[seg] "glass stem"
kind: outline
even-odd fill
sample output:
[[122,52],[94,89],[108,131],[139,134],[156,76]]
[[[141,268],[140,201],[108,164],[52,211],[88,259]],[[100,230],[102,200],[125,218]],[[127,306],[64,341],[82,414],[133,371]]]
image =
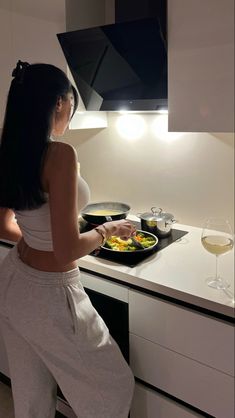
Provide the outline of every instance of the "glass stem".
[[216,281],[219,281],[218,268],[218,255],[216,255],[216,278],[215,276]]

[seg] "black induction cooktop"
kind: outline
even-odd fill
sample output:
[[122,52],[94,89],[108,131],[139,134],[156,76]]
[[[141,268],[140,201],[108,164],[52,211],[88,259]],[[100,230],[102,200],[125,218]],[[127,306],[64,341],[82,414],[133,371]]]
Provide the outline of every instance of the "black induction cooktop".
[[[119,264],[128,266],[129,267],[134,267],[154,254],[162,250],[174,242],[181,239],[185,235],[189,232],[180,230],[174,228],[168,236],[163,238],[159,238],[158,243],[156,247],[150,251],[142,253],[135,252],[125,253],[107,251],[103,248],[99,248],[90,253],[90,255],[99,258],[104,259],[115,262]],[[86,232],[93,229],[96,225],[90,224],[82,220],[80,223],[80,232]],[[137,230],[140,230],[141,228],[140,222],[130,221],[136,226]]]

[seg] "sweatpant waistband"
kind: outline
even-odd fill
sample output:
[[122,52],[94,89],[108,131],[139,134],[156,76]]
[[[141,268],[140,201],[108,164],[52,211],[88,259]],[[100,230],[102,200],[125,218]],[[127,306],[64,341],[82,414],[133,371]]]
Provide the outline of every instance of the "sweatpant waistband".
[[9,255],[10,259],[18,271],[22,272],[26,276],[25,278],[36,283],[44,285],[56,286],[61,285],[61,286],[73,284],[77,283],[80,279],[80,272],[79,267],[65,272],[50,272],[38,270],[24,263],[19,257],[17,245],[16,245],[10,250]]

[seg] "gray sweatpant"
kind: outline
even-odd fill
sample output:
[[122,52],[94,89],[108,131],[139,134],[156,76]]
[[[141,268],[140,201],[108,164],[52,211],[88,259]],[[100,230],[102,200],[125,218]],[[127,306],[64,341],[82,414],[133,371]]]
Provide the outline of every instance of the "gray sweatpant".
[[18,258],[17,247],[14,247],[0,265],[0,324],[8,355],[15,410],[15,418],[54,418],[56,401],[56,382],[58,384],[78,418],[127,418],[133,393],[134,383],[133,376],[116,343],[112,338],[104,322],[92,305],[79,280],[79,269],[59,273],[38,271],[25,264]]

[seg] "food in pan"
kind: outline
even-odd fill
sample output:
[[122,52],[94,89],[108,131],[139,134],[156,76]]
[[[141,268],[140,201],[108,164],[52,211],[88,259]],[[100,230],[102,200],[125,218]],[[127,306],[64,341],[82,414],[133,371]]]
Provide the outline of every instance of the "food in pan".
[[[119,237],[115,236],[111,236],[107,241],[106,240],[105,247],[111,249],[115,251],[139,251],[142,249],[137,245],[136,245],[134,240],[131,237],[127,240],[123,240]],[[141,245],[143,250],[151,247],[155,245],[157,240],[154,236],[145,234],[141,232],[137,232],[135,238],[135,240],[139,242]]]
[[95,210],[95,209],[88,212],[89,215],[100,216],[109,216],[118,215],[122,213],[118,210],[108,209],[99,209]]

